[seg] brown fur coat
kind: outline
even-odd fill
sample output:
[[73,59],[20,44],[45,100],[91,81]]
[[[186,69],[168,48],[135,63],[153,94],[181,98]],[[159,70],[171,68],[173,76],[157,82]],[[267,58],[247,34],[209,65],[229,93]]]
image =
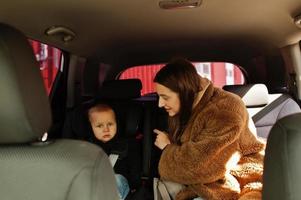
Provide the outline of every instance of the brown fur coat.
[[208,79],[201,78],[201,98],[195,107],[187,125],[181,138],[181,145],[171,144],[166,147],[162,153],[159,164],[159,172],[162,180],[167,180],[183,184],[188,187],[178,193],[176,197],[177,200],[187,200],[199,196],[207,200],[230,200],[261,199],[262,178],[263,166],[263,155],[259,153],[264,149],[264,144],[258,141],[248,128],[248,113],[243,102],[238,96],[214,87]]

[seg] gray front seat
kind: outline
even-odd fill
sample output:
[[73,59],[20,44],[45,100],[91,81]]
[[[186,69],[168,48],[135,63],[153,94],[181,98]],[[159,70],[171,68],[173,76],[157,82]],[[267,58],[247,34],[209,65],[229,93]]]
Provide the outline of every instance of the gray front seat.
[[263,182],[263,200],[301,200],[301,190],[300,186],[301,182],[301,161],[300,157],[301,153],[301,114],[297,113],[283,118],[276,123],[273,127],[270,133],[267,141],[267,145],[265,153],[264,169]]
[[119,199],[116,187],[116,183],[111,165],[105,153],[98,147],[94,145],[83,141],[67,140],[59,140],[42,142],[40,138],[46,132],[50,125],[51,119],[49,105],[47,97],[39,70],[39,66],[35,59],[31,48],[25,36],[13,28],[6,25],[0,24],[0,142],[0,200],[7,200],[115,200]]

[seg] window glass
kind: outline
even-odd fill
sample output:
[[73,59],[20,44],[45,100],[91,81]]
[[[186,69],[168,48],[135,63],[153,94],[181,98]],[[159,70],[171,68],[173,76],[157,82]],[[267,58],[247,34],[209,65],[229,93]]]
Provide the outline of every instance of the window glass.
[[[230,63],[218,62],[205,62],[201,63],[193,62],[194,66],[195,66],[198,73],[203,77],[205,77],[212,81],[216,87],[223,87],[224,85],[243,84],[245,79],[239,67],[235,65]],[[138,66],[132,67],[126,70],[120,75],[119,79],[124,79],[137,78],[141,80],[143,88],[142,89],[141,95],[143,95],[154,92],[154,86],[153,81],[154,77],[159,70],[165,65],[163,64],[159,64],[157,65],[150,65]]]
[[62,52],[58,49],[45,44],[41,43],[37,41],[29,40],[30,43],[32,47],[36,58],[40,65],[40,69],[41,75],[44,81],[44,85],[47,91],[48,96],[50,92],[54,81],[61,64],[61,58]]

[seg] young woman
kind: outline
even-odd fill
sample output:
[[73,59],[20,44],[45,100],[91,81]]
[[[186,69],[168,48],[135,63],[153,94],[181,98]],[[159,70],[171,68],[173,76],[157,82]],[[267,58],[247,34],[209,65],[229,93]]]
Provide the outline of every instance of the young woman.
[[248,128],[248,113],[240,97],[230,93],[214,87],[208,79],[200,77],[195,68],[189,61],[182,59],[178,59],[168,64],[159,71],[154,79],[156,91],[159,97],[159,107],[163,107],[168,113],[169,117],[169,134],[156,129],[154,131],[157,135],[155,145],[159,148],[163,150],[159,164],[159,173],[162,180],[170,181],[182,184],[187,186],[175,196],[177,200],[191,199],[195,198],[207,200],[228,200],[261,199],[262,178],[263,166],[263,156],[260,152],[264,150],[264,144],[260,142]]

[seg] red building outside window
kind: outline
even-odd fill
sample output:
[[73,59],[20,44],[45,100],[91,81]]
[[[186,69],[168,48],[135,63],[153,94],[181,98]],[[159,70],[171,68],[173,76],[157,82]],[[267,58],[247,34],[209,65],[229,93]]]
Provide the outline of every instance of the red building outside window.
[[30,40],[29,41],[32,47],[36,58],[40,65],[40,69],[42,77],[44,81],[44,85],[47,91],[48,96],[50,92],[57,73],[60,68],[61,60],[61,51],[58,49],[42,43],[36,41]]
[[[195,63],[197,62],[193,63],[197,70],[200,75],[207,78],[211,80],[216,87],[223,87],[224,85],[243,84],[244,82],[244,77],[239,67],[231,63],[217,62]],[[141,95],[143,95],[154,92],[154,86],[153,81],[154,77],[159,70],[165,65],[163,64],[156,65],[150,65],[138,66],[132,67],[124,71],[118,79],[124,79],[137,78],[141,80],[143,88],[142,87]]]

